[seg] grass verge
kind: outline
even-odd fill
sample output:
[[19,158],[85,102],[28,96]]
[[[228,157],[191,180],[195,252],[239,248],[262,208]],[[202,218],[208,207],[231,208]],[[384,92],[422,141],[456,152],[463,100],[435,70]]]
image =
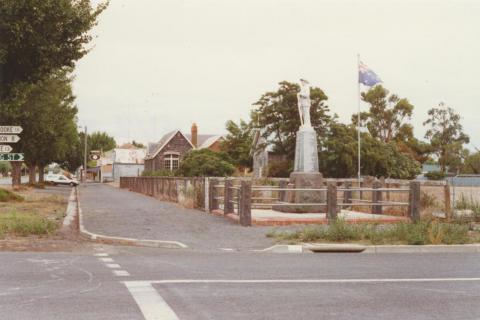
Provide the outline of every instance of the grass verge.
[[57,227],[57,223],[47,218],[36,214],[28,213],[22,213],[13,212],[9,213],[0,215],[0,236],[2,239],[6,235],[24,236],[33,235],[44,235],[53,233]]
[[45,192],[41,192],[31,188],[26,188],[16,192],[6,188],[0,188],[0,200],[3,194],[4,199],[10,199],[9,201],[0,201],[0,239],[5,239],[10,240],[18,238],[44,236],[54,235],[60,225],[64,215],[67,202],[64,196],[50,194]]
[[280,231],[276,230],[268,232],[265,236],[273,238],[280,242],[294,243],[303,242],[314,242],[318,241],[327,242],[356,242],[368,244],[405,244],[414,245],[437,244],[464,244],[480,241],[479,233],[469,229],[469,224],[463,223],[446,223],[433,220],[427,220],[416,223],[400,223],[387,225],[373,224],[348,224],[341,220],[327,226],[323,225],[309,226],[303,228],[295,231]]

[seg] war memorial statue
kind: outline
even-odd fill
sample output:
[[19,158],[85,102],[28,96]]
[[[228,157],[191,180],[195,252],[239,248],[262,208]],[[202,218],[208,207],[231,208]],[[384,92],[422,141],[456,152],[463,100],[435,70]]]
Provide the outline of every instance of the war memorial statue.
[[[300,79],[300,91],[297,95],[300,118],[301,125],[296,135],[296,142],[294,171],[290,175],[290,180],[289,187],[296,189],[320,189],[324,188],[323,177],[319,170],[317,140],[317,134],[311,124],[310,115],[311,108],[310,91],[310,86],[308,80]],[[325,201],[327,195],[322,191],[289,191],[289,196],[290,202],[303,205],[290,206],[287,204],[276,205],[272,208],[277,211],[302,213],[307,212],[325,212],[325,205],[310,205],[310,203],[320,203]]]
[[298,106],[300,117],[301,126],[297,132],[296,139],[296,144],[295,159],[294,172],[318,172],[318,162],[317,139],[316,133],[311,124],[310,115],[311,104],[310,95],[310,86],[307,80],[301,79],[300,82],[300,92],[297,94]]

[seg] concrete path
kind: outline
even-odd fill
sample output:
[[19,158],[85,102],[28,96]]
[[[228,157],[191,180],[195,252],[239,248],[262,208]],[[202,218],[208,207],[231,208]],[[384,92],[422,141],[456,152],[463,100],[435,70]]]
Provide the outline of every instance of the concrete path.
[[[326,224],[328,221],[325,213],[288,213],[280,212],[269,209],[252,209],[252,224],[258,226],[276,226],[302,224]],[[407,217],[373,214],[366,213],[346,210],[342,210],[337,216],[348,223],[393,223],[405,221],[410,221]],[[238,220],[238,215],[229,215],[227,216],[233,220]]]
[[241,227],[224,218],[211,215],[201,211],[186,209],[174,203],[160,201],[151,197],[101,184],[89,184],[78,187],[80,204],[82,210],[84,227],[91,232],[111,236],[154,240],[177,241],[182,242],[192,249],[211,250],[231,249],[236,250],[262,249],[273,245],[273,241],[265,236],[266,232],[271,229],[267,227],[257,227],[251,228]]

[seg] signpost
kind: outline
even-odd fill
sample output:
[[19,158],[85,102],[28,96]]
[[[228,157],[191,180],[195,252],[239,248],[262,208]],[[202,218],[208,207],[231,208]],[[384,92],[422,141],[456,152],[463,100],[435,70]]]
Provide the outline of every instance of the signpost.
[[24,159],[24,154],[22,153],[0,153],[0,161],[23,161]]
[[0,153],[10,153],[13,149],[10,145],[0,145]]
[[[19,186],[21,183],[21,167],[22,165],[20,161],[24,161],[24,153],[9,153],[14,149],[8,145],[0,145],[0,161],[12,161],[12,186],[15,187]],[[20,134],[23,130],[23,128],[19,126],[0,126],[0,143],[17,143],[21,138],[16,134]]]
[[21,138],[17,135],[14,135],[0,134],[0,143],[17,143],[20,139]]
[[23,130],[23,128],[19,126],[0,126],[0,134],[20,134]]

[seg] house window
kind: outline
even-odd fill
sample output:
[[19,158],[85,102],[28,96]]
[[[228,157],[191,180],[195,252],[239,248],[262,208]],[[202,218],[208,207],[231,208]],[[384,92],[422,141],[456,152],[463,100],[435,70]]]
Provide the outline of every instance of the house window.
[[168,154],[164,156],[164,168],[171,171],[178,169],[179,165],[179,155],[175,154]]

